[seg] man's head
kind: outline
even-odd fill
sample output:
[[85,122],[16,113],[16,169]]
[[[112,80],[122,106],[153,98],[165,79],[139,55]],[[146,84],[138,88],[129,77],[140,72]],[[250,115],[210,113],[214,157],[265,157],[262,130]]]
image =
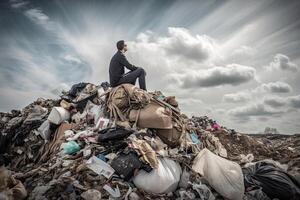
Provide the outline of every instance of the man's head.
[[121,51],[126,52],[128,50],[127,47],[127,43],[126,45],[124,40],[119,40],[121,41],[118,41],[116,45],[118,50]]

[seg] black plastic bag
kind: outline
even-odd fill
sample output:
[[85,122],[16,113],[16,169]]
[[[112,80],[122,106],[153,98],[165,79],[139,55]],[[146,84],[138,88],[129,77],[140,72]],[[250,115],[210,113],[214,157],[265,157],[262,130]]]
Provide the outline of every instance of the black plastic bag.
[[141,168],[143,164],[139,159],[136,153],[135,152],[131,152],[128,154],[121,154],[116,158],[112,161],[111,166],[124,180],[128,180],[134,175],[134,171],[137,169]]
[[249,200],[272,200],[260,189],[262,188],[257,188],[259,189],[255,189],[245,193],[246,198],[247,197],[246,199]]
[[271,163],[263,162],[257,162],[256,164],[243,169],[244,179],[244,183],[246,188],[253,187],[261,187],[263,192],[268,195],[271,199],[276,198],[283,200],[300,200],[300,186],[294,177],[277,167]]
[[74,98],[77,96],[77,93],[82,91],[89,83],[82,82],[74,85],[73,85],[68,93],[69,95],[70,96]]
[[107,128],[100,131],[99,130],[98,142],[103,142],[114,141],[123,139],[127,137],[135,131],[131,130],[125,129],[121,127],[114,127],[112,128]]

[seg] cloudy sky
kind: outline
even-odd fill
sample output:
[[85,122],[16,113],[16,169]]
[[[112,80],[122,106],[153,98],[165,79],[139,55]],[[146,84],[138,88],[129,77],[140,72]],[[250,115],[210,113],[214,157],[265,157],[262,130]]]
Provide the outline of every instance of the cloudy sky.
[[129,48],[127,55],[128,60],[135,65],[143,67],[147,72],[147,85],[149,91],[160,90],[166,95],[176,95],[183,112],[189,115],[207,115],[215,119],[223,125],[243,132],[256,133],[264,130],[266,126],[277,128],[282,133],[300,133],[300,14],[300,1],[259,0],[255,1],[194,1],[144,0],[110,1],[59,0],[47,1],[6,0],[0,2],[0,111],[8,111],[12,109],[20,109],[38,97],[55,98],[61,89],[67,89],[75,83],[84,81],[99,84],[108,79],[108,67],[111,56],[116,52],[115,43],[121,39],[127,41]]

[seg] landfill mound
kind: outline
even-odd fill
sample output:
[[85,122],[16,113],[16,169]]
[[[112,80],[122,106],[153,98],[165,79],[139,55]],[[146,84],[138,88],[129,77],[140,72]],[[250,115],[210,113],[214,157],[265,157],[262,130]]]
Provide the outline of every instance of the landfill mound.
[[106,82],[98,86],[88,83],[80,83],[72,86],[71,90],[63,93],[58,100],[40,98],[20,111],[15,109],[8,113],[0,113],[0,199],[90,199],[94,200],[105,199],[199,199],[203,200],[226,199],[300,199],[300,185],[299,181],[300,163],[300,135],[287,135],[271,134],[249,135],[221,126],[215,121],[205,116],[189,118],[182,113],[174,96],[164,96],[161,91],[147,92],[127,83],[111,89]]

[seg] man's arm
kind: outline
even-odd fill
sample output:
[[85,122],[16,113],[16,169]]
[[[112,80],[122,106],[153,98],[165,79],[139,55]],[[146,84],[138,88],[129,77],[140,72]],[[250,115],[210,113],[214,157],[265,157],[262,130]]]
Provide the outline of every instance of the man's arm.
[[125,56],[126,55],[121,54],[120,59],[120,63],[124,65],[126,68],[132,71],[137,70],[135,69],[139,68],[129,63]]

